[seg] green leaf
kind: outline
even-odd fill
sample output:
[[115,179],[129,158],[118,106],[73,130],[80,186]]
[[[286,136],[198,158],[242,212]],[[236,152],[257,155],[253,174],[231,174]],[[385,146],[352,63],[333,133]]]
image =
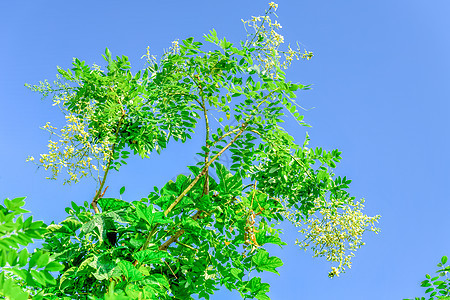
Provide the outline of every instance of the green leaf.
[[143,207],[139,205],[134,207],[136,207],[136,212],[138,217],[144,220],[150,225],[151,225],[154,223],[154,219],[155,217],[153,211],[153,207],[151,206],[147,206]]
[[182,191],[186,185],[186,184],[189,180],[189,179],[186,175],[182,174],[181,174],[177,176],[175,184],[178,192],[182,192]]
[[241,269],[233,268],[229,270],[231,271],[230,272],[232,276],[241,281],[244,274],[242,270]]
[[444,264],[446,263],[448,259],[447,256],[443,256],[441,259],[441,263]]
[[167,252],[156,250],[145,249],[135,253],[135,254],[132,255],[142,264],[148,264],[161,262],[162,257],[163,258],[167,258],[169,256]]
[[263,270],[275,273],[279,275],[278,271],[274,269],[283,265],[283,263],[280,258],[276,257],[269,257],[269,253],[265,250],[261,249],[259,249],[257,254],[252,257],[252,261],[255,263],[257,270]]
[[127,278],[127,280],[131,282],[136,281],[144,279],[143,278],[142,274],[135,268],[131,262],[122,260],[118,263],[117,267],[121,270],[123,275]]
[[119,192],[121,196],[125,191],[125,186],[123,186],[120,190]]
[[23,250],[19,252],[19,259],[18,261],[19,267],[22,267],[26,265],[28,261],[29,254],[27,249],[25,247]]
[[256,299],[261,300],[270,300],[270,297],[267,296],[265,292],[259,292],[255,297]]
[[170,285],[167,279],[164,275],[160,274],[153,274],[146,278],[147,281],[147,279],[154,282],[159,285],[167,289],[170,289]]
[[219,177],[220,183],[219,182],[220,191],[224,194],[232,194],[239,193],[239,192],[242,188],[242,180],[241,176],[237,173],[233,176],[226,168],[226,167],[219,163],[215,164],[217,175]]
[[116,263],[112,260],[112,258],[105,254],[106,255],[94,256],[93,260],[88,265],[95,269],[95,273],[92,275],[98,280],[108,280],[113,276],[114,272],[114,268],[116,267]]
[[65,225],[71,232],[74,232],[82,227],[83,224],[77,219],[73,217],[68,217],[68,218],[61,222],[61,224]]
[[38,252],[33,253],[29,261],[29,268],[32,268],[37,265],[37,262],[40,257],[42,254],[42,252],[40,251],[36,251]]
[[51,272],[61,271],[65,269],[64,265],[60,264],[60,263],[55,261],[51,261],[46,265],[45,270]]
[[49,261],[50,256],[49,253],[45,252],[47,253],[42,253],[42,255],[40,255],[36,262],[36,266],[37,268],[41,268],[45,266],[46,266]]
[[0,267],[4,267],[6,265],[7,259],[7,254],[6,250],[4,250],[0,249]]
[[47,285],[54,285],[56,284],[56,280],[55,279],[48,271],[44,270],[42,271],[41,271],[38,273],[42,276],[46,283],[44,284]]
[[32,276],[32,278],[38,282],[40,284],[44,286],[48,283],[47,282],[45,276],[39,272],[34,269],[31,269],[30,272]]
[[76,267],[72,267],[68,269],[61,275],[60,281],[59,288],[63,290],[72,283],[72,278],[76,273],[78,268]]
[[117,210],[130,206],[130,204],[124,200],[112,198],[100,198],[98,202],[102,210],[102,211]]
[[9,278],[5,278],[5,274],[3,271],[0,275],[0,295],[5,296],[6,299],[24,300],[29,299],[29,294],[23,291],[22,289],[16,282]]
[[81,232],[85,234],[92,233],[96,227],[98,230],[99,237],[98,235],[98,237],[101,243],[103,240],[102,235],[104,228],[105,224],[104,219],[102,215],[96,215],[93,219],[83,225],[80,229]]

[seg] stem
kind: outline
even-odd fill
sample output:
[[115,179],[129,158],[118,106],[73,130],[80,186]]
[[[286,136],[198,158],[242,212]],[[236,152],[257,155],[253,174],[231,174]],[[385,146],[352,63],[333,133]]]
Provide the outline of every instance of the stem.
[[[305,168],[305,173],[311,178],[309,179],[315,180],[315,179],[309,172],[306,166],[288,151],[275,144],[272,144],[270,141],[266,140],[272,147],[276,147],[281,150],[283,150],[290,155],[293,160],[299,165],[304,168]],[[257,134],[262,138],[263,138],[262,134],[255,130],[249,130],[252,132]]]
[[[250,117],[239,127],[241,128],[237,128],[232,132],[238,132],[234,138],[210,160],[206,163],[203,169],[200,174],[198,174],[188,187],[184,190],[168,208],[163,212],[166,217],[173,209],[191,189],[192,189],[202,176],[206,174],[210,165],[232,145],[237,139],[246,129],[251,118]],[[160,247],[167,249],[170,244],[177,240],[177,238],[183,234],[185,230],[179,230],[178,232],[162,245]],[[158,223],[153,226],[151,233],[147,237],[146,241],[139,251],[146,249],[151,239],[155,233],[157,228],[160,224]],[[263,103],[267,101],[267,98],[271,96],[276,90],[274,90],[264,97],[254,110],[257,110]],[[201,216],[199,215],[203,212],[200,209],[193,217],[194,221]],[[221,139],[230,134],[228,133],[221,137]],[[134,261],[134,265],[136,265],[138,261]],[[179,232],[184,231],[181,233]]]
[[180,230],[168,240],[163,244],[160,247],[159,245],[159,250],[163,251],[167,250],[167,249],[170,245],[171,244],[177,240],[185,231],[182,229]]
[[[206,135],[205,138],[205,146],[208,150],[206,151],[205,152],[205,166],[206,166],[209,160],[209,151],[210,146],[208,143],[210,135],[210,129],[205,102],[203,96],[202,99],[202,106],[205,118]],[[205,177],[205,181],[203,191],[203,195],[205,195],[209,194],[209,169],[210,168],[206,167]]]
[[[147,236],[146,240],[142,246],[139,250],[140,251],[147,249],[147,248],[150,243],[152,237],[155,233],[157,228],[159,225],[159,223],[157,223],[152,229],[152,230],[148,236]],[[136,259],[133,263],[134,267],[135,266],[139,263],[138,262]]]
[[198,249],[196,249],[186,244],[182,243],[178,241],[176,241],[176,243],[183,246],[196,252],[198,252]]
[[234,133],[239,131],[241,129],[237,128],[235,129],[234,129],[226,133],[220,137],[215,141],[214,142],[212,145],[213,146],[218,142],[220,141],[227,136]]
[[100,186],[95,195],[91,203],[92,208],[93,207],[95,214],[101,213],[100,212],[97,205],[98,201],[104,194],[105,193],[101,194],[103,187],[106,181],[106,178],[108,174],[112,160],[114,152],[115,145],[114,143],[111,150],[111,154],[109,159],[108,162],[105,173],[101,182]]
[[[109,172],[112,161],[114,156],[115,148],[117,144],[118,137],[119,131],[126,114],[119,97],[118,96],[118,101],[121,106],[121,118],[120,118],[114,134],[115,134],[115,138],[116,140],[114,144],[112,146],[105,173],[101,182],[100,186],[93,199],[91,203],[91,205],[94,210],[95,214],[101,213],[100,212],[97,205],[98,201],[104,195],[104,191],[102,195],[101,193],[103,188],[106,181],[107,176]],[[111,91],[114,91],[112,87],[110,87]]]
[[[249,44],[251,45],[261,30],[261,29],[264,24],[266,19],[265,17],[268,16],[269,13],[272,8],[270,6],[269,8],[266,12],[264,16],[263,22],[262,22],[257,31],[254,35],[252,39]],[[246,47],[248,44],[247,45],[248,39],[245,44]]]
[[165,211],[164,214],[166,217],[173,209],[182,199],[194,186],[199,180],[202,176],[206,174],[207,171],[209,166],[225,151],[231,146],[244,131],[248,124],[244,123],[239,131],[233,139],[232,141],[231,141],[206,164],[201,173],[197,175],[195,179],[192,182],[177,198]]
[[[176,242],[180,244],[190,248],[194,250],[199,251],[187,245],[180,243],[182,242],[177,241],[180,236],[186,232],[182,229],[180,229],[168,240],[163,244],[164,245],[159,246],[159,250],[165,251],[166,250],[167,250],[171,243]],[[202,210],[198,210],[192,217],[192,218],[194,221],[201,217],[201,215],[203,212]]]

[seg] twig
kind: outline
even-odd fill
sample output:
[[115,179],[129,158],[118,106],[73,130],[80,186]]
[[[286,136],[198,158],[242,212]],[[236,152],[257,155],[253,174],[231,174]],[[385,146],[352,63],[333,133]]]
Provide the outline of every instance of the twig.
[[164,260],[164,261],[169,268],[173,275],[174,275],[177,280],[178,278],[173,271],[168,263]]

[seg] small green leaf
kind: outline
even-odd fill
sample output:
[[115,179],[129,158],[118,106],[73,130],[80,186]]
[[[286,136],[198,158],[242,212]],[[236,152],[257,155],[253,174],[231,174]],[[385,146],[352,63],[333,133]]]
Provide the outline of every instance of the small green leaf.
[[123,186],[120,190],[119,194],[120,193],[121,196],[125,191],[125,186]]
[[19,252],[19,258],[18,263],[20,267],[22,267],[26,265],[28,261],[29,254],[27,249],[26,248]]
[[45,266],[46,266],[49,261],[50,256],[49,253],[43,253],[38,259],[36,263],[37,268],[41,268]]
[[29,268],[34,268],[32,267],[36,266],[38,260],[42,254],[43,253],[39,251],[34,253],[33,253],[29,261]]
[[258,292],[258,293],[255,297],[256,299],[261,300],[270,300],[270,296],[269,298],[265,293],[266,292]]
[[0,250],[0,267],[4,267],[6,265],[7,259],[7,252],[4,250]]
[[52,285],[56,284],[56,280],[55,279],[48,271],[44,270],[39,272],[40,274],[46,282],[48,284]]
[[55,261],[51,261],[53,262],[50,262],[46,265],[45,270],[51,272],[57,271],[61,271],[64,270],[64,266],[59,263]]
[[230,273],[237,279],[242,280],[243,275],[244,275],[242,270],[241,269],[233,268],[231,270],[230,268]]
[[444,264],[446,263],[448,259],[447,256],[443,256],[441,259],[441,263]]

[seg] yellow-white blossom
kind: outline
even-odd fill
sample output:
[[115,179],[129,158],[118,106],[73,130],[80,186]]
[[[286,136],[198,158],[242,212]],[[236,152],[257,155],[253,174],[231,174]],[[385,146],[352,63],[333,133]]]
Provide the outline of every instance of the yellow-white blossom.
[[279,5],[273,2],[270,2],[269,5],[269,7],[275,9],[273,10],[277,10],[278,6]]
[[304,240],[294,242],[306,251],[309,248],[314,251],[313,257],[324,257],[329,261],[338,263],[338,267],[332,267],[329,277],[339,276],[339,273],[344,271],[346,267],[351,268],[351,259],[354,255],[354,251],[363,246],[362,237],[363,233],[367,231],[378,233],[379,229],[375,227],[375,223],[379,220],[380,216],[370,217],[362,213],[363,207],[364,199],[355,202],[351,200],[347,203],[343,205],[328,202],[322,199],[316,199],[313,209],[309,212],[309,216],[303,222],[299,222],[294,219],[293,213],[286,211],[285,214],[286,218],[292,221],[298,227],[302,228],[298,231],[304,235]]

